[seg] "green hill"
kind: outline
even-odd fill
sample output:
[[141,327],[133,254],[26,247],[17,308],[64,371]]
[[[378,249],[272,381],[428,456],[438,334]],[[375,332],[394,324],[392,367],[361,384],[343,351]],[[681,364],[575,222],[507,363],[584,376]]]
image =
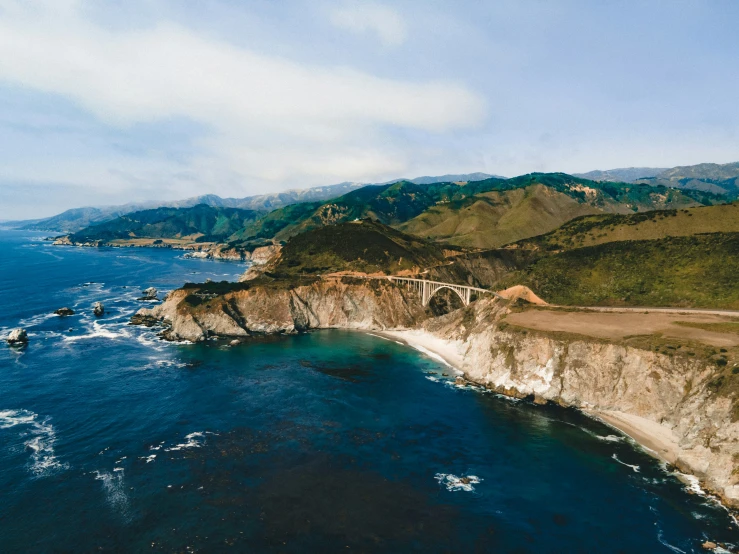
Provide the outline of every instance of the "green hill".
[[724,164],[707,163],[690,166],[685,166],[668,169],[652,177],[645,179],[640,179],[639,182],[656,185],[661,185],[686,189],[703,190],[735,199],[739,196],[739,162]]
[[562,250],[595,245],[618,241],[658,239],[673,236],[685,236],[703,233],[730,232],[739,232],[739,203],[735,203],[675,210],[662,210],[625,215],[615,214],[589,215],[573,219],[555,230],[546,234],[518,242],[516,246],[520,248],[538,248],[546,250]]
[[545,255],[532,263],[526,268],[507,277],[499,286],[503,287],[518,283],[528,286],[548,302],[563,305],[595,306],[599,305],[700,307],[705,308],[739,309],[739,232],[672,236],[655,240],[632,240],[612,242]]
[[222,241],[241,229],[247,224],[262,216],[263,212],[233,208],[213,207],[202,204],[189,208],[160,208],[129,213],[110,221],[89,227],[69,236],[71,242],[80,243],[91,241],[101,241],[106,242],[139,238],[172,239],[188,238],[201,241]]
[[327,225],[369,217],[417,236],[432,238],[452,245],[489,248],[552,230],[566,221],[580,215],[605,212],[624,213],[665,208],[687,207],[718,202],[718,197],[701,191],[684,191],[641,184],[599,183],[560,173],[547,174],[532,174],[510,179],[492,178],[468,183],[434,183],[422,185],[407,181],[384,185],[367,186],[327,202],[295,205],[279,209],[246,227],[231,240],[247,240],[270,238],[284,240],[303,231]]
[[445,259],[442,249],[434,244],[405,234],[375,221],[361,220],[316,228],[292,237],[283,247],[279,260],[270,270],[270,275],[283,277],[291,275],[320,274],[342,271],[394,274],[404,270],[414,271],[443,263]]

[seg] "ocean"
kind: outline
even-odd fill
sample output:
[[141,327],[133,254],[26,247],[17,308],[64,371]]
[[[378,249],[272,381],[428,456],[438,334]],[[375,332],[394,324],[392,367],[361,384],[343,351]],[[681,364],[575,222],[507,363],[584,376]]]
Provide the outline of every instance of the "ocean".
[[[616,431],[573,410],[507,399],[479,388],[455,386],[453,372],[442,363],[404,345],[360,332],[328,330],[299,335],[259,338],[231,348],[227,342],[176,344],[159,341],[155,329],[128,326],[130,315],[149,302],[139,300],[142,290],[153,285],[163,294],[189,281],[234,280],[247,266],[238,263],[184,258],[181,252],[166,249],[54,247],[38,233],[0,231],[0,336],[21,325],[29,331],[29,345],[21,350],[0,344],[0,552],[349,552],[702,552],[702,541],[739,543],[739,529],[719,503],[684,484],[667,468]],[[94,301],[103,301],[107,313],[99,319],[91,315]],[[67,306],[77,313],[67,317],[53,316],[53,310]]]

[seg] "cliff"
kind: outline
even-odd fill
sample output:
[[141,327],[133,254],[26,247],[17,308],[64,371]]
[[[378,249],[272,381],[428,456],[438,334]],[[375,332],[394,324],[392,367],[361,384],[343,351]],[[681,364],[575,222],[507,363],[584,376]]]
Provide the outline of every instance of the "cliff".
[[474,303],[469,307],[423,323],[423,329],[456,345],[462,364],[460,368],[469,380],[504,394],[519,397],[531,396],[538,402],[548,401],[581,409],[622,429],[634,430],[633,436],[682,471],[694,474],[711,490],[717,493],[730,505],[739,507],[739,412],[733,387],[727,385],[726,371],[710,360],[665,354],[593,338],[551,334],[507,326],[502,318],[508,310],[502,302],[484,299]]
[[[329,328],[383,329],[413,327],[428,317],[419,299],[409,292],[382,280],[340,279],[314,280],[306,284],[285,286],[279,285],[245,283],[224,285],[217,283],[191,286],[171,292],[163,303],[151,309],[142,309],[134,316],[133,323],[148,323],[161,322],[167,327],[162,336],[169,340],[202,341],[209,337],[239,338],[257,334],[290,333],[312,329]],[[229,290],[218,290],[225,285]]]
[[739,377],[731,369],[703,356],[667,354],[644,345],[637,347],[619,341],[567,333],[551,333],[518,327],[505,322],[512,304],[500,300],[482,299],[465,308],[434,319],[413,293],[381,280],[347,278],[317,279],[301,284],[278,282],[217,283],[193,285],[172,292],[160,306],[138,311],[133,323],[164,323],[163,337],[169,340],[203,341],[209,337],[239,338],[266,333],[287,333],[334,327],[372,330],[405,329],[405,339],[412,334],[423,334],[427,348],[434,349],[435,342],[455,351],[453,361],[469,380],[509,396],[576,407],[615,425],[685,473],[695,474],[707,488],[719,494],[728,504],[739,508],[739,408],[736,401]]

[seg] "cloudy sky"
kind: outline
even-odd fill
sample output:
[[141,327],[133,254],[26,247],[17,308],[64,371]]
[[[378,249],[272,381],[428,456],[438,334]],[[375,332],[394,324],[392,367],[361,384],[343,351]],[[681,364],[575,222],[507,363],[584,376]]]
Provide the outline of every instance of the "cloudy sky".
[[208,193],[237,196],[348,181],[381,181],[397,177],[480,171],[510,176],[535,171],[582,171],[629,166],[667,166],[739,160],[739,2],[732,0],[520,0],[456,1],[202,0],[195,2],[156,0],[0,0],[0,219],[42,217],[72,207],[179,198]]

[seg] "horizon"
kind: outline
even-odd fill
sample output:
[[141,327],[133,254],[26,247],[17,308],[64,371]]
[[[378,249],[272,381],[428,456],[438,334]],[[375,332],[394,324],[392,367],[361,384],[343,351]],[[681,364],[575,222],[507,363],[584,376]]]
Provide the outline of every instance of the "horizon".
[[739,42],[730,25],[739,15],[739,4],[726,1],[704,4],[593,5],[583,0],[459,5],[341,1],[313,3],[296,0],[280,6],[215,0],[206,7],[166,2],[103,3],[1,0],[0,11],[0,162],[1,220],[39,219],[73,208],[175,200],[208,194],[238,198],[348,182],[381,183],[405,174],[421,176],[479,172],[510,176],[536,172],[581,173],[627,167],[670,167],[735,161],[739,145],[739,115],[733,107]]

